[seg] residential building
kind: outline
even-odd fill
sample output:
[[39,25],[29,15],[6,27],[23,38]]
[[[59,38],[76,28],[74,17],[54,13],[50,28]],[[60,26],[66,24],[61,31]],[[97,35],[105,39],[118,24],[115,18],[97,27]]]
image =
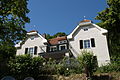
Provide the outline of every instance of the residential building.
[[107,30],[104,29],[93,23],[92,22],[91,20],[85,20],[81,21],[77,27],[67,36],[67,38],[69,42],[69,48],[74,56],[77,57],[82,54],[80,53],[85,50],[88,51],[92,52],[95,54],[93,55],[97,57],[98,64],[99,66],[106,65],[108,63],[110,63],[110,58],[108,48],[106,34],[107,36]]
[[49,39],[47,45],[46,43],[47,46],[46,53],[42,53],[41,57],[42,56],[46,58],[50,58],[57,59],[57,60],[62,59],[66,56],[70,57],[69,46],[67,38],[67,36],[58,37],[60,36],[57,37],[52,39]]
[[98,66],[106,65],[106,64],[110,63],[110,58],[108,49],[107,40],[106,36],[108,31],[105,29],[104,29],[93,23],[92,22],[91,20],[86,20],[86,19],[82,21],[81,21],[75,29],[67,36],[58,37],[48,40],[47,40],[36,31],[31,31],[27,33],[27,37],[26,39],[22,41],[17,44],[16,45],[17,50],[16,55],[29,54],[33,56],[43,56],[44,58],[48,58],[61,59],[66,56],[71,57],[71,56],[76,57],[80,56],[83,50],[89,51],[95,53],[92,55],[96,56],[98,62]]
[[25,40],[21,41],[17,44],[15,46],[17,49],[16,55],[29,54],[32,56],[38,56],[39,52],[40,53],[46,52],[46,45],[43,44],[47,43],[47,40],[38,33],[38,32],[34,30],[27,33],[27,38]]

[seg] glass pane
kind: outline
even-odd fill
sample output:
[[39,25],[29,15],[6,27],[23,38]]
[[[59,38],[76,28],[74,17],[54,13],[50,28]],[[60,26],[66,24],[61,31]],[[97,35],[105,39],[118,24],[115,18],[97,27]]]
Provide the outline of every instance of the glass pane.
[[29,48],[29,54],[33,54],[33,48]]
[[65,46],[61,46],[61,50],[65,50]]
[[84,40],[84,48],[90,48],[90,40]]

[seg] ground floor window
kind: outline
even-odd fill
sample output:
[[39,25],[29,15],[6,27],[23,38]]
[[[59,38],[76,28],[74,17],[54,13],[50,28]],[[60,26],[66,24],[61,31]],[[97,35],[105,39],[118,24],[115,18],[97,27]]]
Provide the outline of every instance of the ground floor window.
[[62,44],[64,45],[59,45],[59,50],[63,50],[67,49],[67,48],[66,44]]
[[50,52],[57,51],[57,47],[55,46],[50,46],[50,51],[52,51]]

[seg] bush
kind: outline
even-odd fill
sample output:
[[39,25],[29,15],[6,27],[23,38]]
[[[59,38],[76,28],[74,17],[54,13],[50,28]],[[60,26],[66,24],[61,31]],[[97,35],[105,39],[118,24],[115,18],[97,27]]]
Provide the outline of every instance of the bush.
[[111,59],[111,63],[109,63],[109,64],[98,68],[97,72],[102,73],[115,72],[119,72],[120,70],[120,57],[112,57]]
[[23,80],[24,78],[29,76],[36,77],[40,74],[41,74],[43,65],[44,59],[40,57],[35,57],[33,58],[29,55],[19,55],[21,56],[16,56],[15,58],[10,60],[8,65],[9,67],[10,73],[8,75],[14,76],[15,78],[19,80]]
[[60,75],[64,75],[67,76],[71,74],[79,74],[83,71],[82,70],[81,64],[76,60],[78,59],[73,58],[69,58],[65,57],[58,65],[60,66],[56,68],[58,68],[58,72]]
[[83,69],[82,69],[84,73],[86,73],[88,77],[91,77],[93,75],[93,71],[94,73],[97,69],[97,61],[95,57],[95,55],[94,57],[92,52],[83,51],[82,54],[83,55],[81,55],[77,58]]
[[57,74],[57,65],[58,65],[56,61],[57,60],[54,60],[50,58],[48,59],[50,60],[46,60],[46,62],[44,64],[43,68],[41,69],[43,69],[41,74],[44,75],[53,75]]

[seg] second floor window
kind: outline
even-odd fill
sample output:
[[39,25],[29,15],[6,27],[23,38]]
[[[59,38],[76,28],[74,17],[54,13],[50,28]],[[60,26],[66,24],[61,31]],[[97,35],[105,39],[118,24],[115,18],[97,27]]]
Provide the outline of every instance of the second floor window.
[[80,40],[80,49],[84,49],[83,48],[85,49],[93,47],[95,47],[95,39],[93,38],[86,40]]
[[33,55],[34,51],[34,48],[29,48],[29,54],[32,55]]
[[37,46],[33,47],[27,48],[25,48],[25,54],[36,55],[37,55]]
[[84,48],[90,48],[90,40],[84,40]]

